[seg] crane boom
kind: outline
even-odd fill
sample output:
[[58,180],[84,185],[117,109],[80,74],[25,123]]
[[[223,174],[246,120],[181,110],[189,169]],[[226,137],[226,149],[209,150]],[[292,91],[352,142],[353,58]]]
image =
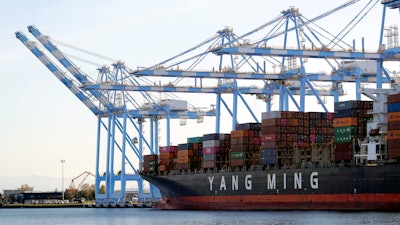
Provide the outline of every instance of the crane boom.
[[[28,26],[28,28],[29,32],[33,34],[33,36],[60,62],[82,85],[92,84],[92,82],[87,79],[87,76],[82,73],[79,68],[73,64],[71,60],[70,60],[51,42],[48,37],[44,36],[36,27],[32,26]],[[115,109],[113,105],[106,99],[100,91],[96,90],[91,90],[90,93],[98,99],[100,103],[104,105],[110,112],[115,111]]]
[[95,115],[99,115],[100,111],[96,105],[86,96],[84,92],[83,92],[73,83],[71,79],[69,79],[42,51],[38,49],[35,42],[29,41],[29,39],[21,32],[15,32],[16,36],[34,55],[53,73],[70,91],[90,109]]

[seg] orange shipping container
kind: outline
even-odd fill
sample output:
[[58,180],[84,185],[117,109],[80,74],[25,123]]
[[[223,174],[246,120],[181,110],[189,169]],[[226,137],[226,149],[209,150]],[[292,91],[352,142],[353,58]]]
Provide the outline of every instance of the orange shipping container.
[[178,153],[178,159],[181,158],[188,158],[193,156],[193,150],[179,150]]
[[400,121],[400,112],[392,112],[388,113],[387,118],[388,116],[388,122],[399,121]]
[[392,131],[388,131],[388,134],[387,139],[390,140],[400,139],[400,130],[390,130]]
[[346,117],[344,118],[338,118],[334,119],[333,124],[334,127],[338,127],[353,126],[357,126],[358,124],[358,118],[354,117]]
[[178,161],[177,159],[178,163],[178,164],[185,163],[189,163],[190,161],[188,157],[178,157]]
[[247,130],[233,130],[235,131],[231,131],[231,138],[240,137],[248,137],[249,135],[249,131]]
[[298,120],[299,119],[290,119],[290,122],[289,122],[291,126],[296,127],[297,127],[299,123]]

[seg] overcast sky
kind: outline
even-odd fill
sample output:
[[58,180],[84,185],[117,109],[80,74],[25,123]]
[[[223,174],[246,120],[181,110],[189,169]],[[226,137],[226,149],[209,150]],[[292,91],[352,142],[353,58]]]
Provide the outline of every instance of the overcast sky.
[[[155,64],[195,45],[213,35],[219,30],[227,26],[232,27],[237,34],[243,34],[272,19],[279,15],[281,11],[292,6],[298,7],[303,15],[312,18],[347,1],[286,0],[276,1],[203,0],[139,1],[134,0],[118,1],[93,0],[85,1],[72,0],[70,1],[31,0],[10,1],[3,1],[0,10],[0,64],[2,70],[0,96],[1,101],[0,122],[0,178],[6,176],[27,176],[36,175],[40,176],[61,177],[61,159],[65,159],[65,177],[74,177],[85,171],[95,172],[96,133],[97,119],[82,103],[67,90],[15,36],[15,31],[23,31],[31,40],[35,40],[25,28],[29,25],[35,25],[44,33],[59,41],[115,59],[124,60],[129,67],[148,66]],[[373,51],[377,49],[379,28],[381,19],[381,6],[378,2],[364,27],[350,37],[360,41],[363,35],[366,39],[366,46]],[[343,25],[353,17],[352,13],[362,8],[368,0],[363,0],[350,10],[340,14],[331,15],[322,26],[328,30],[337,30],[339,25]],[[89,74],[96,78],[97,70],[76,59],[75,63]],[[111,63],[98,58],[98,65]],[[176,136],[175,144],[186,139]],[[177,131],[183,132],[194,128],[186,127]],[[393,19],[386,24],[394,24]],[[193,122],[191,126],[201,126]],[[199,133],[202,129],[195,128]]]

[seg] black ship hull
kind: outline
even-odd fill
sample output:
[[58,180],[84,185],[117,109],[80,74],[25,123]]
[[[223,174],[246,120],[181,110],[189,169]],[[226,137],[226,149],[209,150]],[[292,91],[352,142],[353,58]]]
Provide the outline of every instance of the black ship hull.
[[168,209],[191,209],[214,210],[285,210],[289,209],[310,210],[357,210],[400,211],[400,165],[390,165],[354,167],[341,167],[270,170],[207,173],[194,173],[160,176],[142,175],[143,178],[156,186],[160,189],[163,199],[158,205],[159,208]]

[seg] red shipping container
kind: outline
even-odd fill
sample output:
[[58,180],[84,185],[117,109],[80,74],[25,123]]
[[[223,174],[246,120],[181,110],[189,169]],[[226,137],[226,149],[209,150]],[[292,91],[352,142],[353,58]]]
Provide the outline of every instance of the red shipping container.
[[244,166],[244,159],[233,159],[235,160],[230,160],[230,166]]
[[265,119],[263,120],[262,121],[262,126],[281,126],[281,119]]
[[157,160],[158,156],[159,155],[144,155],[143,157],[144,161],[152,161]]
[[400,158],[400,147],[396,147],[398,148],[394,148],[388,149],[388,157],[391,158]]
[[390,95],[386,96],[388,97],[387,101],[388,99],[388,103],[399,103],[400,101],[400,94],[392,94],[394,95]]
[[215,168],[216,166],[216,162],[214,161],[203,161],[202,164],[202,168]]
[[344,152],[348,151],[352,152],[352,143],[337,143],[339,144],[335,144],[335,152]]
[[271,142],[280,141],[280,137],[281,137],[280,135],[272,134],[264,134],[263,136],[262,134],[262,138],[261,136],[263,142]]
[[391,130],[400,130],[400,121],[394,121],[389,123],[388,124],[388,128],[389,132]]
[[163,152],[161,153],[160,154],[160,159],[166,159],[175,158],[175,153],[173,152]]
[[393,140],[388,140],[387,142],[388,146],[388,150],[392,149],[393,148],[400,148],[400,139],[391,139]]
[[175,161],[175,159],[173,158],[160,158],[160,165],[170,165],[174,163]]
[[262,142],[260,137],[255,137],[254,140],[254,144],[261,145],[261,141]]
[[335,151],[335,161],[343,161],[341,160],[347,161],[352,160],[352,152],[350,151],[345,151],[341,152],[339,151]]
[[168,152],[176,152],[178,150],[178,146],[160,146],[159,148],[159,152],[161,153]]
[[190,169],[190,165],[192,164],[188,163],[178,163],[178,169],[182,169],[185,170]]
[[215,154],[220,152],[220,148],[218,147],[209,147],[207,148],[203,148],[203,154]]

